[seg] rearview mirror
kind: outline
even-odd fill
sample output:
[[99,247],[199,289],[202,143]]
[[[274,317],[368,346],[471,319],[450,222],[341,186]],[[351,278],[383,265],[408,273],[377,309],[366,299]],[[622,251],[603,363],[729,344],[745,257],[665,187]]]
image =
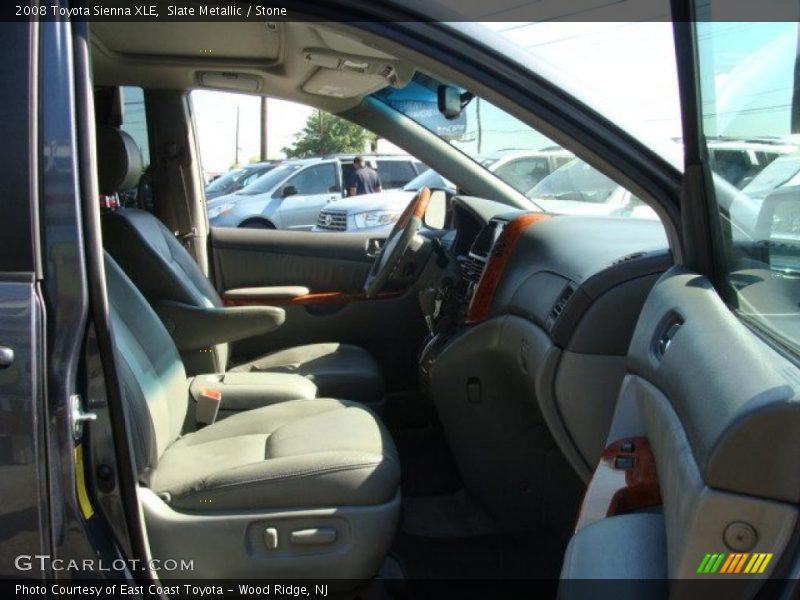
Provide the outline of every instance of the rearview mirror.
[[425,226],[431,229],[444,229],[447,223],[447,195],[444,190],[433,190],[423,219]]
[[446,85],[439,85],[437,89],[437,100],[439,112],[448,120],[454,119],[458,117],[473,98],[473,94],[465,91],[463,92],[457,87]]
[[282,195],[283,198],[299,194],[295,186],[290,185],[283,188]]

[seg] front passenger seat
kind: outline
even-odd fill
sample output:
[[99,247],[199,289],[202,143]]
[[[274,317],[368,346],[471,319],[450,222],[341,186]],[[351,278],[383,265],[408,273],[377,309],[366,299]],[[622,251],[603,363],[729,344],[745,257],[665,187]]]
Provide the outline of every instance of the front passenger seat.
[[[202,272],[193,258],[161,221],[147,211],[135,209],[120,209],[104,213],[102,221],[104,246],[155,309],[165,300],[200,308],[223,307],[220,296]],[[267,354],[231,369],[237,371],[293,373],[309,378],[317,386],[320,396],[335,397],[369,403],[381,401],[384,390],[384,383],[378,364],[368,352],[357,346],[335,343],[324,343],[298,346]],[[141,167],[141,152],[127,132],[108,125],[98,125],[97,136],[100,193],[110,195],[124,190],[122,186],[131,186],[130,171]],[[188,371],[193,374],[213,371],[222,373],[228,369],[229,345],[221,342],[204,353],[183,356]]]

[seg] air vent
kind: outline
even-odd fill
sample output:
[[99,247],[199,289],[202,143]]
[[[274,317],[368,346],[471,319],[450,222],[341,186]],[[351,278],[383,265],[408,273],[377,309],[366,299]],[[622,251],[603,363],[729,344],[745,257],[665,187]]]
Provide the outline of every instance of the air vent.
[[575,291],[574,287],[572,285],[568,285],[563,291],[551,310],[550,317],[553,322],[557,320],[563,311]]
[[485,264],[481,259],[473,256],[466,256],[460,258],[460,265],[462,276],[464,279],[474,284],[477,284],[483,272]]
[[611,265],[615,266],[626,263],[636,260],[645,256],[647,254],[644,252],[635,252],[628,255],[622,257],[612,262]]

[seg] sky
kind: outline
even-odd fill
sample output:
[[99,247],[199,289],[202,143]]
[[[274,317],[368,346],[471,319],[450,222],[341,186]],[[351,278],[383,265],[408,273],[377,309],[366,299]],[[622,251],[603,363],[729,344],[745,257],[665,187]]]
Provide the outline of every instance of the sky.
[[[239,117],[239,163],[247,163],[260,156],[260,97],[219,91],[195,90],[190,95],[194,113],[204,169],[210,172],[224,172],[236,161],[236,132],[237,110]],[[313,109],[304,105],[273,98],[267,98],[267,157],[271,159],[284,157],[282,149],[292,143],[295,133],[301,130]]]

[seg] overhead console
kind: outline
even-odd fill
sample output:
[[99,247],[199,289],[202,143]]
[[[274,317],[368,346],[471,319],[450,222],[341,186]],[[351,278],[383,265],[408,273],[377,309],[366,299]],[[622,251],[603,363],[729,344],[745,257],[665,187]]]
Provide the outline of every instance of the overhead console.
[[406,86],[413,76],[414,70],[411,66],[396,60],[384,58],[353,55],[340,53],[329,49],[309,48],[303,51],[304,60],[310,65],[318,67],[303,85],[302,90],[312,94],[341,98],[358,97],[369,94],[389,85],[400,87]]

